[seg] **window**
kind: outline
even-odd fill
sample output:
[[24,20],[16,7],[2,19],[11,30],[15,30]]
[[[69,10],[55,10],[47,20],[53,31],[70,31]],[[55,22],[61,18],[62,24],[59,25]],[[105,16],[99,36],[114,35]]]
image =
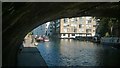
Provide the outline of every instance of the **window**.
[[77,32],[77,28],[74,27],[74,32]]
[[96,25],[93,25],[93,27],[96,27]]
[[91,28],[91,26],[92,25],[88,24],[86,26],[87,29]]
[[69,23],[67,26],[69,27]]
[[62,35],[65,36],[65,34]]
[[70,21],[75,23],[76,22],[78,21],[77,18],[70,18]]
[[68,26],[64,24],[64,28],[66,28]]
[[51,30],[50,32],[52,32]]
[[86,29],[86,33],[90,33],[91,31],[91,29]]
[[68,21],[68,19],[66,18],[64,18],[64,23],[67,23]]
[[56,20],[53,22],[58,23],[60,22],[60,20]]
[[67,32],[71,31],[69,30],[71,29],[67,28]]
[[89,20],[88,19],[88,23],[91,23],[93,21]]
[[71,21],[74,22],[74,18],[70,18]]
[[49,28],[52,29],[52,26]]
[[82,28],[82,24],[79,24],[79,28]]
[[75,36],[75,34],[72,34],[72,36]]
[[78,21],[77,18],[74,18],[74,21],[77,22]]
[[67,32],[67,29],[65,27],[64,32]]

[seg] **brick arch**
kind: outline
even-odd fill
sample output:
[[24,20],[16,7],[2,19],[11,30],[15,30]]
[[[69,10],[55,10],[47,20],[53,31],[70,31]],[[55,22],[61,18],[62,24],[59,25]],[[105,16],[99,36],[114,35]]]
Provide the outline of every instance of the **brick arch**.
[[3,66],[15,66],[16,64],[16,59],[17,53],[19,46],[17,46],[22,44],[23,39],[27,33],[36,27],[48,21],[51,21],[56,19],[68,17],[85,16],[109,17],[120,17],[119,8],[120,10],[120,4],[118,3],[102,3],[96,2],[91,3],[87,2],[80,2],[82,3],[77,2],[71,3],[73,2],[66,3],[68,2],[50,3],[38,3],[40,2],[34,3],[30,3],[26,2],[20,3],[21,2],[17,3],[16,2],[12,3],[8,3],[4,2],[3,4],[2,2],[2,21],[3,19],[2,26],[2,37],[3,35],[2,41],[3,39],[2,44],[3,62]]

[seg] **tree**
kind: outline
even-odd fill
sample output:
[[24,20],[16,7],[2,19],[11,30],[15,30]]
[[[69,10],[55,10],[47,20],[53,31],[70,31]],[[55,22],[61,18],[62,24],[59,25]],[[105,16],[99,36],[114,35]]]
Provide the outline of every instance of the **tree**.
[[119,35],[118,31],[119,33],[119,27],[120,29],[119,23],[119,19],[115,18],[108,18],[102,17],[101,19],[100,17],[99,27],[98,25],[97,33],[99,33],[102,37],[107,35],[106,34],[106,33],[110,35],[108,36],[114,36],[112,35],[117,36]]
[[109,34],[109,29],[108,24],[109,18],[100,18],[99,27],[98,25],[97,33],[99,33],[102,37],[106,35],[105,34],[108,32]]

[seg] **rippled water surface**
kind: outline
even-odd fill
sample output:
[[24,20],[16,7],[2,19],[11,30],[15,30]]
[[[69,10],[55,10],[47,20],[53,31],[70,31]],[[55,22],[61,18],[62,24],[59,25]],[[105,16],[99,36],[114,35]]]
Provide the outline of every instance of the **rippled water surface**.
[[91,43],[93,42],[81,41],[69,39],[50,39],[50,41],[48,42],[41,42],[39,43],[38,48],[42,56],[45,60],[48,66],[96,66],[111,65],[120,65],[120,49],[117,49],[112,47],[108,45],[104,46],[99,44]]

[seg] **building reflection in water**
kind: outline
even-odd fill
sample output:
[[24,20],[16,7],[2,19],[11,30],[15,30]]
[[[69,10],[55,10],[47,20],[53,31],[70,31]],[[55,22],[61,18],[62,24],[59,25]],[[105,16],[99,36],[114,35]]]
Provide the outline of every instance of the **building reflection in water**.
[[[82,41],[72,40],[63,39],[59,40],[52,40],[49,42],[43,42],[39,44],[41,45],[38,45],[38,48],[41,54],[45,60],[49,67],[50,66],[96,66],[111,65],[109,64],[115,65],[116,62],[118,65],[116,58],[117,60],[119,56],[118,56],[120,53],[120,51],[116,50],[112,49],[114,48],[108,47],[104,47],[104,46],[99,44],[95,44],[91,42]],[[107,60],[111,61],[108,64]],[[114,63],[111,62],[113,61]],[[114,53],[114,57],[113,55]],[[114,60],[115,58],[115,62]],[[117,51],[119,52],[116,52]]]

